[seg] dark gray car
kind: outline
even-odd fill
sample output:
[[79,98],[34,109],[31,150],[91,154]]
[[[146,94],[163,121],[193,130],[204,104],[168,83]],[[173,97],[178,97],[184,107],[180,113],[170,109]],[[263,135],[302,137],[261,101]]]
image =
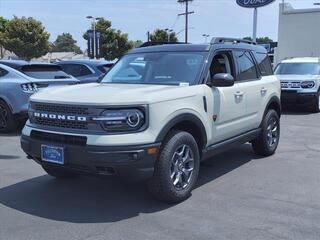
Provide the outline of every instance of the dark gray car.
[[31,63],[23,61],[0,61],[0,133],[13,131],[20,123],[24,123],[28,116],[27,112],[28,110],[28,101],[30,96],[34,93],[48,87],[54,87],[71,84],[76,84],[80,82],[78,80],[62,71],[61,67],[57,65],[51,64]]
[[85,83],[96,82],[100,80],[109,70],[115,63],[116,62],[111,62],[103,60],[69,60],[67,61],[62,61],[55,63],[59,65],[60,65],[65,72],[73,76],[81,81],[81,83]]

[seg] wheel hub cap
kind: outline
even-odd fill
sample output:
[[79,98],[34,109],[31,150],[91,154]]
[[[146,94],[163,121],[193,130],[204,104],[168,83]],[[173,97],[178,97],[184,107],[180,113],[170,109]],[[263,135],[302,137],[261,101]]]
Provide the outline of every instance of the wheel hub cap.
[[278,140],[279,132],[279,126],[277,121],[276,118],[271,118],[269,121],[267,129],[267,140],[269,147],[273,147],[277,144]]

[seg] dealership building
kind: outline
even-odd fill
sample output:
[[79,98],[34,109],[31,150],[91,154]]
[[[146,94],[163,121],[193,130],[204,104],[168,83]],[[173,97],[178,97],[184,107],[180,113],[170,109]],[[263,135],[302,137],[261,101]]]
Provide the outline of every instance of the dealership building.
[[275,64],[279,63],[283,59],[291,57],[308,57],[312,56],[316,57],[320,57],[320,8],[302,9],[294,9],[289,3],[280,4],[279,18],[278,41],[278,46],[275,52]]

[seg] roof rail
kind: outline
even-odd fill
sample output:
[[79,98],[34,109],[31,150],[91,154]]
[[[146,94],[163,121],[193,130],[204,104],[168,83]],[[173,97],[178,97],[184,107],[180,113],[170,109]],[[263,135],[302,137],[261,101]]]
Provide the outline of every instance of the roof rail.
[[147,47],[152,46],[164,45],[175,44],[186,44],[182,42],[156,42],[148,41],[150,42],[146,42],[139,46],[139,48]]
[[249,40],[233,38],[218,37],[214,37],[213,39],[212,37],[211,44],[222,44],[227,42],[236,44],[237,43],[243,43],[255,45],[258,43]]

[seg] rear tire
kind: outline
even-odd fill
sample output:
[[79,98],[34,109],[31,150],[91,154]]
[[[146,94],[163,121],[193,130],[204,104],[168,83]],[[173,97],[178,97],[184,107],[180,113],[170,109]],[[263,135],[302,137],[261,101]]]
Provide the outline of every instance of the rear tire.
[[76,174],[67,170],[58,168],[53,166],[42,166],[42,167],[47,174],[58,179],[63,179],[72,178],[76,176]]
[[315,102],[312,107],[312,112],[317,113],[319,113],[320,111],[320,90],[319,90],[316,97]]
[[9,107],[5,102],[0,100],[0,133],[7,133],[14,132],[17,128],[17,123],[11,110]]
[[149,192],[158,200],[170,203],[177,203],[183,201],[189,197],[193,188],[194,188],[197,180],[200,166],[200,159],[198,146],[193,136],[187,132],[181,131],[176,131],[169,135],[163,143],[163,147],[155,164],[154,175],[148,183]]
[[280,135],[280,121],[278,113],[274,110],[272,109],[267,112],[267,113],[262,121],[261,132],[260,136],[256,139],[252,141],[252,146],[255,153],[262,156],[269,156],[274,154],[278,146]]

